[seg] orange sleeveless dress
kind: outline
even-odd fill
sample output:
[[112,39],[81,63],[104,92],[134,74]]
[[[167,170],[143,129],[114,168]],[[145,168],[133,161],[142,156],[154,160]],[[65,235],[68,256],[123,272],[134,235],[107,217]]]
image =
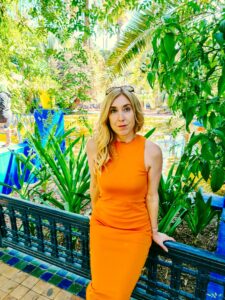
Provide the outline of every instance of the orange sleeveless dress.
[[142,271],[144,265],[152,242],[151,225],[146,203],[147,185],[148,181],[144,161],[144,155],[145,139],[142,135],[138,135],[129,143],[115,141],[116,154],[111,161],[108,162],[102,173],[98,177],[98,183],[100,191],[100,195],[97,201],[90,220],[90,248],[91,270],[92,281],[89,284],[86,291],[86,300],[129,300]]

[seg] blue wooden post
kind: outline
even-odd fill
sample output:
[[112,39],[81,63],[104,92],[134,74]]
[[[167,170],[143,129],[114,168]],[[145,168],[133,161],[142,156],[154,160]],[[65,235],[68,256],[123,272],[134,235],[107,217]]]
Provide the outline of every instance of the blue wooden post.
[[[212,206],[216,209],[220,209],[222,210],[220,222],[219,227],[218,237],[216,253],[220,254],[225,256],[225,197],[217,196],[216,195],[212,197]],[[217,300],[223,300],[224,287],[220,285],[213,282],[210,282],[208,286],[207,295],[206,300],[216,299]],[[212,273],[211,276],[216,279],[221,279],[225,280],[225,277],[218,274]],[[206,198],[206,196],[203,197]]]
[[[11,186],[16,185],[18,189],[20,187],[18,179],[17,166],[17,165],[15,157],[13,153],[22,153],[26,155],[28,154],[29,148],[26,142],[20,144],[11,146],[0,153],[0,182],[2,182]],[[0,186],[0,193],[6,194],[10,194],[12,190],[11,188],[1,185]],[[27,178],[28,174],[26,174]]]

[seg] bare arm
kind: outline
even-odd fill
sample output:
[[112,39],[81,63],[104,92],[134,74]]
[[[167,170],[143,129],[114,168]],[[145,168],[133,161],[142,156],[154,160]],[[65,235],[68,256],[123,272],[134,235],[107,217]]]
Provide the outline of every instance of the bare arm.
[[162,171],[162,154],[161,150],[157,145],[147,141],[146,144],[147,150],[146,148],[147,154],[147,163],[149,167],[148,176],[148,190],[146,198],[147,206],[151,222],[152,230],[152,236],[154,241],[158,244],[166,251],[169,250],[164,246],[163,242],[166,240],[174,240],[174,239],[162,233],[158,232],[158,218],[159,204],[159,200],[158,189]]
[[91,178],[90,183],[90,191],[91,201],[92,211],[93,211],[99,195],[99,189],[97,183],[97,178],[95,173],[94,172],[94,161],[96,154],[96,147],[94,142],[93,139],[91,139],[87,142],[86,149],[88,160],[88,162],[90,173]]

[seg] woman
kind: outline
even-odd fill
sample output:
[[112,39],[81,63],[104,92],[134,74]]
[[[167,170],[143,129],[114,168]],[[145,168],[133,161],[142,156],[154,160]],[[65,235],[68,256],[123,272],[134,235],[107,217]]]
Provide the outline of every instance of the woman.
[[144,120],[141,106],[132,86],[123,86],[107,89],[95,135],[87,144],[87,152],[91,178],[91,184],[90,189],[92,205],[92,214],[90,222],[90,252],[92,281],[87,285],[86,300],[129,300],[133,290],[139,278],[153,240],[166,251],[168,250],[162,242],[173,239],[158,231],[157,219],[158,215],[158,188],[162,167],[162,156],[160,148],[155,144],[136,133],[142,128]]

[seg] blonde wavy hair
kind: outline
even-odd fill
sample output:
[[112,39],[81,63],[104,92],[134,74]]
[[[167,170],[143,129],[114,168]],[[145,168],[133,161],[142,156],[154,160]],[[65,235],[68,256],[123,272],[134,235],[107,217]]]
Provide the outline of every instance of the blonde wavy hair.
[[113,87],[107,90],[105,98],[101,105],[100,115],[96,126],[95,131],[93,138],[95,142],[97,148],[97,152],[95,162],[95,171],[100,172],[101,174],[102,169],[112,157],[114,152],[113,143],[116,137],[113,131],[110,126],[109,120],[109,116],[110,108],[112,104],[117,97],[122,94],[130,101],[132,108],[134,112],[135,124],[134,129],[134,133],[138,132],[143,126],[144,122],[144,118],[142,108],[139,100],[135,94],[133,87],[127,86],[123,86],[119,87]]

